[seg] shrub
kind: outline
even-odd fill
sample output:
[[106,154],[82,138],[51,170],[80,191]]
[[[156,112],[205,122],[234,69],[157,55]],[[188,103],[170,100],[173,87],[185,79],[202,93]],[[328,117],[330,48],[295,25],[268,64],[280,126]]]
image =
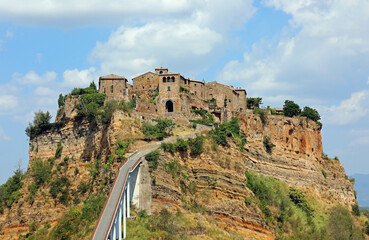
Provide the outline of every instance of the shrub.
[[51,175],[51,166],[48,161],[44,161],[40,159],[37,159],[32,161],[30,169],[31,171],[31,175],[34,179],[35,184],[39,187],[40,186],[45,183],[50,181]]
[[305,198],[304,194],[300,191],[299,190],[292,187],[290,187],[289,192],[289,196],[293,203],[304,211],[308,216],[312,216],[313,211],[314,211]]
[[62,153],[63,147],[60,141],[57,146],[56,152],[55,153],[55,157],[56,159],[60,158]]
[[358,204],[353,204],[352,207],[352,213],[356,216],[360,216],[360,210]]
[[268,136],[264,136],[263,141],[264,146],[267,153],[271,154],[273,149],[274,145],[271,141],[270,137]]
[[174,154],[176,150],[176,148],[175,144],[171,143],[167,143],[163,142],[161,143],[161,147],[165,152],[169,152],[173,154]]
[[318,122],[321,118],[317,110],[306,106],[301,113],[301,116],[304,116],[311,120],[316,121],[314,122]]
[[239,142],[241,148],[246,142],[246,136],[240,131],[240,127],[238,123],[238,118],[233,117],[231,121],[222,123],[217,128],[210,131],[210,134],[215,142],[224,146],[228,146],[227,137],[232,137]]
[[11,208],[12,204],[21,196],[21,194],[19,190],[22,188],[23,184],[22,180],[24,179],[25,175],[21,169],[20,168],[13,172],[15,173],[4,183],[4,184],[0,186],[0,213],[3,213],[3,209],[7,207]]
[[91,94],[87,94],[81,95],[81,100],[79,104],[76,107],[78,111],[78,114],[80,118],[86,118],[90,121],[95,123],[97,115],[97,110],[103,106],[105,99],[106,95],[102,93],[89,93]]
[[327,179],[327,174],[324,169],[322,169],[322,173],[325,179],[326,177]]
[[113,115],[113,114],[118,107],[118,102],[115,100],[108,100],[103,108],[103,110],[100,115],[101,122],[104,124],[109,124]]
[[254,109],[253,113],[256,114],[258,114],[263,125],[265,125],[265,124],[267,120],[267,113],[265,109],[255,108],[257,109]]
[[35,113],[34,119],[32,123],[29,123],[29,125],[26,129],[25,131],[27,136],[31,139],[49,130],[53,131],[57,131],[61,128],[65,126],[65,122],[60,122],[50,123],[50,121],[52,117],[48,111],[46,112],[45,113],[41,111],[40,111]]
[[149,123],[145,123],[142,131],[145,136],[146,139],[148,140],[159,139],[159,140],[163,139],[163,138],[171,135],[171,132],[173,128],[175,125],[172,121],[172,120],[165,119],[165,120],[158,119],[154,119],[152,120],[158,123],[155,125],[153,125]]
[[149,153],[145,156],[145,158],[148,162],[149,167],[149,171],[151,172],[156,169],[157,169],[158,163],[159,158],[160,154],[159,150],[154,150],[156,151],[153,151]]
[[176,149],[181,152],[186,152],[188,150],[189,146],[188,142],[182,139],[183,138],[178,138],[176,144]]
[[262,99],[261,97],[257,97],[255,98],[247,98],[247,107],[248,109],[252,109],[259,108],[262,103]]
[[64,95],[60,93],[58,100],[58,106],[59,108],[65,105],[65,97],[62,96]]
[[361,230],[356,226],[355,225],[349,211],[344,207],[340,205],[336,205],[338,206],[333,207],[329,210],[327,226],[326,227],[329,237],[329,239],[365,239],[362,235]]
[[188,141],[189,147],[193,156],[197,156],[204,152],[204,148],[203,150],[204,137],[202,136],[197,136],[196,138],[192,139],[190,138]]
[[118,158],[121,162],[122,161],[126,159],[125,155],[128,149],[130,144],[134,142],[130,141],[123,142],[119,139],[118,139],[115,145],[116,145],[115,148],[114,153]]
[[290,117],[296,116],[300,114],[301,110],[299,106],[300,105],[298,105],[292,101],[288,100],[286,100],[283,107],[283,111],[285,116]]
[[201,116],[204,117],[208,112],[208,111],[204,109],[196,110],[198,109],[195,109],[191,110],[191,112]]
[[179,176],[181,171],[181,167],[178,161],[172,160],[174,161],[171,161],[165,164],[166,169],[170,174],[171,172],[172,177],[175,178]]
[[54,199],[55,199],[58,197],[59,204],[60,203],[64,205],[68,205],[70,198],[69,193],[69,189],[70,183],[67,177],[66,176],[62,176],[55,179],[51,184],[49,192]]
[[181,86],[180,85],[180,90],[178,91],[183,92],[184,92],[188,94],[190,94],[190,91],[187,89]]

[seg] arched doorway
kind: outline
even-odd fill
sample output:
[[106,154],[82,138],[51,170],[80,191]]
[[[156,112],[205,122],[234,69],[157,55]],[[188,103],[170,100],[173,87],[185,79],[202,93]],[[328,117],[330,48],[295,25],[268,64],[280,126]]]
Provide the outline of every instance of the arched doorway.
[[170,100],[168,100],[165,105],[165,112],[173,112],[174,106],[173,107],[173,102]]

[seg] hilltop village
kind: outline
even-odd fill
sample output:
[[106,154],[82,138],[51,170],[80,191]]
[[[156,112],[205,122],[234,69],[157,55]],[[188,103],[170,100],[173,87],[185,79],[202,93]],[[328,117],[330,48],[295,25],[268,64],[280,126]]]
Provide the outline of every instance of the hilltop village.
[[198,110],[203,109],[208,111],[214,116],[216,121],[221,121],[234,113],[244,112],[247,108],[246,101],[247,94],[245,89],[236,88],[215,82],[204,83],[206,82],[183,77],[180,73],[169,73],[167,68],[160,67],[155,69],[155,73],[151,72],[147,72],[132,79],[133,85],[129,84],[125,77],[112,74],[105,76],[99,78],[99,93],[106,93],[106,100],[110,100],[114,99],[120,101],[122,100],[129,101],[135,98],[137,111],[144,114],[152,114],[156,115],[163,114],[190,113],[191,110]]

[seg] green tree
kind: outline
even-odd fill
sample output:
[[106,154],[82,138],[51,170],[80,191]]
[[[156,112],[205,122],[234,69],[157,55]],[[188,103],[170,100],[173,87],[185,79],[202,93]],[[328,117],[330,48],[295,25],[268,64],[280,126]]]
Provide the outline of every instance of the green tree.
[[300,114],[301,112],[301,110],[298,104],[294,103],[293,101],[287,100],[286,100],[284,104],[283,109],[284,115],[288,117],[292,117]]
[[260,106],[262,103],[262,99],[261,97],[257,97],[255,98],[247,98],[247,108],[250,109],[260,108]]
[[65,101],[64,97],[62,93],[60,93],[58,100],[58,104],[59,108],[65,105]]
[[92,81],[89,86],[89,88],[93,88],[91,89],[97,90],[97,88],[94,81]]
[[50,121],[52,117],[48,111],[46,112],[45,112],[40,111],[35,113],[34,119],[32,123],[29,123],[29,125],[26,129],[26,135],[30,137],[34,136],[34,134],[36,134],[45,130],[49,127],[50,123]]
[[301,116],[304,116],[316,122],[318,122],[321,118],[317,110],[306,106],[301,113]]

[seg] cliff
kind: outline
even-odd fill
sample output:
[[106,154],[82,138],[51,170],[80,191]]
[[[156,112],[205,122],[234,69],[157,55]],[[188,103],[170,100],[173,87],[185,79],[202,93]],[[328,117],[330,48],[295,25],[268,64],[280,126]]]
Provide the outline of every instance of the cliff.
[[[151,180],[156,179],[152,184],[152,213],[156,214],[164,207],[174,211],[178,208],[188,212],[186,204],[203,206],[201,213],[207,216],[206,220],[226,232],[232,231],[242,236],[250,236],[259,239],[273,239],[275,234],[271,226],[267,224],[260,207],[254,204],[246,205],[244,200],[255,195],[246,185],[245,171],[250,170],[272,177],[299,189],[307,195],[317,198],[319,203],[326,207],[343,202],[347,207],[356,202],[352,183],[345,179],[345,171],[338,161],[322,158],[322,148],[320,126],[303,118],[290,118],[268,115],[267,121],[263,124],[258,116],[253,114],[243,114],[239,116],[242,131],[247,135],[247,142],[242,152],[232,140],[228,147],[216,146],[209,140],[205,141],[204,152],[198,156],[178,153],[172,154],[162,152],[158,169],[150,173]],[[89,194],[101,191],[107,194],[115,177],[118,167],[122,162],[118,159],[109,162],[116,147],[117,140],[136,142],[127,149],[129,153],[146,144],[141,130],[143,122],[139,115],[115,111],[110,123],[106,125],[75,121],[76,112],[72,97],[64,107],[58,112],[57,120],[66,122],[66,126],[56,132],[48,132],[31,140],[29,150],[30,160],[28,172],[32,172],[32,164],[38,159],[44,160],[53,159],[51,178],[66,177],[70,182],[68,204],[63,204],[49,193],[53,180],[46,181],[35,193],[34,200],[30,202],[31,188],[35,178],[31,174],[27,174],[21,192],[22,196],[0,216],[1,230],[0,235],[2,239],[17,239],[19,234],[28,232],[31,224],[36,223],[39,227],[48,223],[52,226],[70,209],[71,205],[78,206],[89,197],[87,193],[80,193],[79,188],[83,182],[91,184]],[[176,161],[181,171],[186,173],[184,177],[175,177],[167,167],[171,161]],[[92,181],[92,166],[96,165],[97,160],[101,160],[101,168],[108,169]],[[267,152],[264,145],[264,136],[269,136],[274,147],[271,152]],[[191,131],[185,126],[178,126],[175,131]],[[62,146],[61,156],[56,156],[58,145]],[[190,185],[196,185],[196,193],[191,193]],[[190,190],[184,197],[182,185]]]

